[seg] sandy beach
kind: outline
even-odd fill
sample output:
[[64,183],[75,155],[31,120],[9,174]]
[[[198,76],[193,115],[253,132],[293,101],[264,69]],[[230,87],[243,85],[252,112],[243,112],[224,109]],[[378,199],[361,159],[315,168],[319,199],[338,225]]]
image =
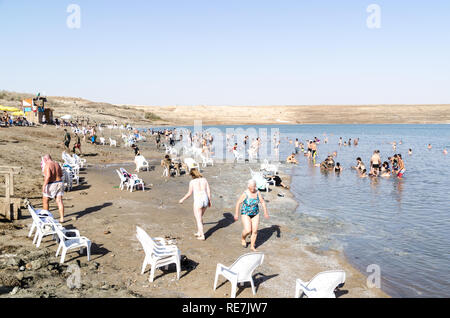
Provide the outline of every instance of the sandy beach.
[[[131,148],[81,144],[90,167],[80,173],[81,184],[65,194],[66,221],[63,225],[67,228],[76,228],[93,242],[91,261],[76,252],[69,254],[64,265],[60,266],[55,256],[56,244],[49,238],[45,239],[41,247],[36,249],[27,235],[31,218],[25,209],[21,220],[12,223],[0,222],[0,285],[4,285],[0,297],[230,297],[230,284],[226,283],[213,292],[214,275],[217,262],[229,265],[239,256],[250,251],[240,246],[241,223],[232,220],[236,199],[244,191],[247,181],[250,177],[249,168],[258,169],[258,164],[241,164],[221,163],[203,169],[204,176],[210,181],[213,207],[209,209],[204,217],[206,241],[199,241],[193,236],[195,225],[192,210],[192,198],[180,206],[177,201],[186,193],[190,177],[186,176],[167,178],[162,178],[162,167],[158,166],[164,152],[157,150],[153,140],[149,138],[140,145],[141,151],[152,167],[150,172],[143,171],[139,173],[147,185],[145,192],[137,191],[132,193],[118,189],[119,181],[114,169],[122,166],[129,171],[134,170],[133,155]],[[366,277],[351,266],[339,251],[318,252],[308,247],[292,234],[292,227],[277,220],[277,216],[294,213],[297,204],[288,190],[274,187],[269,193],[264,193],[271,219],[262,219],[259,230],[257,248],[265,254],[264,264],[256,270],[257,297],[294,297],[295,278],[310,279],[319,271],[340,268],[346,270],[347,280],[338,297],[389,297],[379,289],[368,289],[366,282]],[[18,176],[17,197],[28,198],[35,207],[41,207],[40,191],[42,179],[39,163],[41,155],[48,151],[57,161],[61,159],[62,145],[62,131],[52,126],[33,128],[16,127],[0,130],[0,159],[4,165],[24,166],[24,171]],[[139,275],[144,253],[135,236],[136,225],[141,226],[152,236],[173,239],[183,255],[181,279],[177,282],[175,269],[171,267],[165,272],[158,270],[153,284],[148,281],[149,270],[143,275]],[[80,264],[82,288],[70,290],[66,285],[66,280],[71,274],[67,272],[68,264]],[[251,289],[247,287],[238,291],[238,297],[253,297]],[[283,179],[288,180],[289,167],[282,165]],[[50,210],[58,216],[56,205],[52,201]],[[280,191],[285,197],[277,196]]]

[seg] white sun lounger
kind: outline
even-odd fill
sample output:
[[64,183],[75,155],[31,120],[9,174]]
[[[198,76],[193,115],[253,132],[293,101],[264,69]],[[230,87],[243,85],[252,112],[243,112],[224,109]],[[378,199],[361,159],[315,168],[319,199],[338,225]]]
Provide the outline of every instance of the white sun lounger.
[[142,267],[141,274],[144,274],[146,266],[149,265],[151,266],[151,270],[149,280],[152,283],[154,279],[154,274],[156,269],[161,267],[165,267],[171,264],[175,263],[177,270],[177,281],[180,277],[181,266],[180,262],[181,254],[179,249],[174,245],[166,245],[164,238],[152,238],[141,228],[138,226],[136,227],[137,231],[136,236],[143,248],[145,253],[145,258]]
[[346,276],[344,270],[332,270],[322,272],[316,275],[308,282],[304,282],[300,279],[296,279],[296,286],[295,297],[298,298],[301,296],[301,292],[309,298],[336,298],[334,291],[340,285],[345,283]]
[[217,264],[214,285],[214,290],[216,290],[219,276],[220,275],[224,276],[231,284],[231,293],[230,297],[235,299],[236,295],[237,284],[240,283],[250,282],[252,289],[253,294],[256,294],[255,288],[252,276],[254,270],[263,263],[264,254],[259,252],[255,252],[246,254],[239,257],[232,265],[228,267],[222,264]]

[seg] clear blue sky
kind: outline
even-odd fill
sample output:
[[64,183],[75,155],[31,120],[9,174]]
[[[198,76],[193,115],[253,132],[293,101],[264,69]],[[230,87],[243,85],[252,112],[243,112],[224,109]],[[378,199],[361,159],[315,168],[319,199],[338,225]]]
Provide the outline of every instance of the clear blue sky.
[[[52,95],[76,96],[98,101],[147,105],[276,105],[436,103],[450,103],[450,0],[413,1],[301,0],[168,0],[152,1],[72,0],[68,1],[0,0],[0,89],[34,93],[40,91]],[[381,29],[370,29],[366,27],[367,8],[372,2],[381,6]],[[67,8],[72,2],[81,6],[81,28],[74,30],[67,28]]]

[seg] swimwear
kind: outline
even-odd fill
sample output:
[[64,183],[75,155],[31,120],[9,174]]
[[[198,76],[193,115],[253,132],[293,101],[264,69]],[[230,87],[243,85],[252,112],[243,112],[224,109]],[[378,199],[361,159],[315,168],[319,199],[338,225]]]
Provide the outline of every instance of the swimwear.
[[209,203],[209,199],[206,192],[204,191],[201,192],[196,194],[196,192],[194,192],[194,207],[197,208],[204,208],[208,207]]
[[64,192],[64,185],[62,181],[55,181],[57,182],[48,183],[46,187],[45,186],[45,191],[43,192],[43,196],[49,198],[53,199],[58,196],[63,196]]
[[253,199],[248,197],[247,193],[246,192],[246,197],[242,204],[241,211],[241,215],[246,215],[252,218],[259,214],[259,196]]

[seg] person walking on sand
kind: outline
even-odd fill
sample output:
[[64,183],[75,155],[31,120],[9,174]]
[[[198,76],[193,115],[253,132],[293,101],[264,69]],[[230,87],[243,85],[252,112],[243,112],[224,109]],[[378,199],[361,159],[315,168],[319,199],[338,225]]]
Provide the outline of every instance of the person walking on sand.
[[207,208],[212,206],[211,203],[211,196],[209,184],[207,181],[200,173],[197,169],[192,169],[190,173],[193,179],[190,181],[188,193],[178,202],[181,204],[188,198],[193,194],[194,198],[193,210],[197,225],[198,231],[194,235],[200,240],[205,240],[203,228],[203,216]]
[[76,133],[75,136],[75,143],[73,147],[73,153],[76,153],[76,149],[78,149],[80,155],[82,155],[81,146],[81,140],[79,134]]
[[52,160],[51,156],[48,154],[43,157],[43,162],[44,166],[43,170],[44,174],[44,182],[42,187],[43,199],[43,210],[49,210],[49,199],[55,199],[58,206],[60,218],[60,223],[64,223],[64,207],[62,198],[64,193],[64,185],[62,181],[63,172],[59,164]]
[[64,129],[65,134],[64,135],[64,145],[68,153],[69,151],[70,153],[70,147],[69,149],[71,139],[71,135],[70,134],[67,130],[68,129]]
[[256,251],[255,243],[256,243],[259,221],[259,204],[261,204],[263,208],[265,218],[268,220],[269,216],[265,202],[262,196],[256,187],[256,181],[252,179],[248,181],[248,189],[241,195],[236,204],[234,220],[237,221],[239,217],[239,211],[241,214],[241,218],[243,225],[243,230],[241,236],[241,244],[243,247],[247,247],[246,237],[251,233],[251,250]]

